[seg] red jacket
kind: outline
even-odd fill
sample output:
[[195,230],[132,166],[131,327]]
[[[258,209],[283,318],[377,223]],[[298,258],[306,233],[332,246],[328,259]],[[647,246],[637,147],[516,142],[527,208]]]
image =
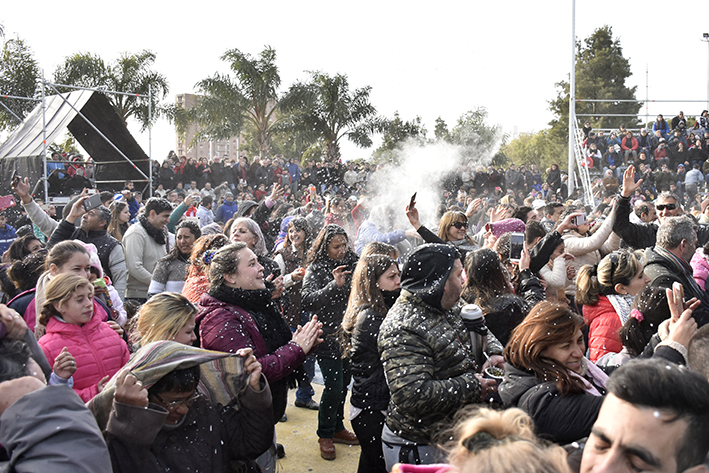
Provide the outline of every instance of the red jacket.
[[40,338],[39,343],[51,367],[56,358],[65,346],[76,360],[77,369],[73,376],[74,389],[84,402],[87,402],[98,393],[97,384],[105,375],[113,376],[128,361],[130,356],[125,342],[110,326],[102,321],[100,315],[95,312],[93,318],[87,323],[82,326],[62,322],[53,316],[48,322],[45,335]]
[[589,359],[593,362],[608,352],[619,353],[623,347],[620,340],[619,331],[622,327],[621,320],[614,308],[606,296],[600,294],[598,303],[592,306],[588,305],[583,305],[583,313],[584,319],[589,328],[589,346],[590,354]]
[[634,137],[632,137],[630,142],[629,143],[627,137],[622,138],[621,147],[624,151],[627,150],[637,150],[639,146],[637,139]]

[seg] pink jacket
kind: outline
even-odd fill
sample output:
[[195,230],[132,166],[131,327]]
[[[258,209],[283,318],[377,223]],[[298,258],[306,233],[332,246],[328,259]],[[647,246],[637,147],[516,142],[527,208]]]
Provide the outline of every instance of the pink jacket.
[[704,290],[706,289],[705,286],[707,278],[709,275],[709,261],[706,260],[704,253],[703,248],[698,248],[692,258],[690,262],[691,266],[693,269],[693,274],[694,278],[700,287]]
[[125,342],[117,333],[101,320],[101,316],[94,312],[94,317],[87,323],[82,326],[65,323],[54,317],[48,321],[45,335],[40,338],[38,342],[45,354],[50,366],[53,366],[56,357],[61,353],[62,349],[66,347],[76,360],[77,369],[73,376],[74,389],[85,403],[98,394],[97,383],[106,375],[112,376],[128,361],[130,356]]

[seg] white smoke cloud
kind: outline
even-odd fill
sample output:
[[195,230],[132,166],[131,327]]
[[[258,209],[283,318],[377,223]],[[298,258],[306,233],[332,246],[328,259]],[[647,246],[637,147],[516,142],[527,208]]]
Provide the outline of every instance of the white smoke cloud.
[[376,205],[386,205],[394,217],[394,227],[390,229],[407,229],[411,228],[405,214],[405,209],[414,193],[417,193],[416,200],[422,223],[431,229],[435,229],[438,206],[443,202],[443,182],[446,176],[453,172],[461,172],[461,165],[472,166],[472,172],[479,165],[483,165],[486,169],[501,143],[499,138],[493,147],[489,147],[484,151],[440,141],[423,145],[416,141],[411,140],[406,142],[397,150],[398,164],[384,164],[377,170],[369,184],[369,207]]

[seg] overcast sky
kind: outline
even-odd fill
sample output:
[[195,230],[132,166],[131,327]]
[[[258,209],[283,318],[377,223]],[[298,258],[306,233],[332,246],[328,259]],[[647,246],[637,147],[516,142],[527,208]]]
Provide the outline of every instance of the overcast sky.
[[[176,94],[194,92],[194,83],[218,71],[227,72],[227,67],[218,57],[232,47],[256,56],[268,44],[276,50],[283,91],[296,80],[305,79],[307,69],[348,75],[351,88],[372,86],[371,100],[380,114],[391,118],[396,110],[405,121],[420,115],[432,138],[435,118],[442,117],[451,128],[463,113],[483,105],[489,112],[489,122],[501,124],[507,133],[539,131],[552,119],[547,102],[556,96],[554,83],[567,78],[571,62],[571,0],[484,2],[414,2],[361,0],[357,2],[310,1],[232,2],[205,0],[197,2],[152,2],[129,0],[111,4],[83,1],[62,2],[38,0],[32,3],[4,1],[0,17],[7,37],[18,36],[26,41],[49,79],[65,56],[81,51],[99,54],[104,60],[111,62],[122,53],[150,49],[158,55],[155,68],[169,79],[171,102]],[[599,26],[611,25],[633,72],[628,84],[638,86],[637,98],[646,97],[646,66],[649,70],[649,98],[657,100],[706,100],[709,45],[702,41],[702,33],[709,32],[709,2],[702,0],[693,2],[577,0],[576,5],[576,38],[585,39]],[[153,129],[152,156],[161,160],[175,145],[174,129],[163,119]],[[680,110],[693,117],[707,107],[705,103],[649,104],[650,116],[663,113],[670,118]],[[373,151],[344,146],[344,159],[367,157]],[[148,135],[132,125],[137,140],[147,152]]]

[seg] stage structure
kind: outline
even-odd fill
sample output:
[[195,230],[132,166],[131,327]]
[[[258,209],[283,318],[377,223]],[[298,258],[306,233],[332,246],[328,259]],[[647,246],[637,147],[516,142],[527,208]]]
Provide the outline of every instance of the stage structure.
[[[46,167],[48,144],[53,142],[68,130],[91,157],[95,167],[95,182],[98,190],[121,189],[125,180],[129,179],[133,181],[137,190],[146,190],[143,195],[152,196],[152,169],[150,156],[146,154],[130,133],[122,119],[103,93],[115,93],[148,98],[150,104],[151,95],[144,95],[79,88],[43,82],[42,91],[54,91],[55,95],[43,95],[41,100],[19,97],[0,96],[0,102],[3,97],[41,101],[0,147],[0,175],[10,177],[15,170],[21,176],[30,178],[31,183],[35,183],[35,195],[43,194],[45,202],[53,201],[47,194]],[[9,179],[2,179],[0,183],[0,196],[11,193]],[[77,89],[67,93],[60,94],[56,87]]]

